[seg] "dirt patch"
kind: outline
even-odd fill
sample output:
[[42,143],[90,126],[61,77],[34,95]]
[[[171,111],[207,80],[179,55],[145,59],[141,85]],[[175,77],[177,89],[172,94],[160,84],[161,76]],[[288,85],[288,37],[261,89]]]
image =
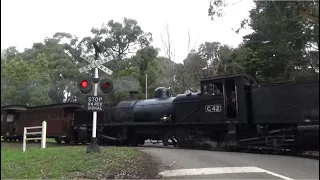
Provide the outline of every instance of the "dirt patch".
[[149,154],[139,151],[140,155],[138,160],[133,162],[128,162],[124,168],[124,169],[119,172],[114,173],[109,175],[105,178],[108,179],[160,179],[162,178],[158,176],[159,169],[158,171],[158,165]]

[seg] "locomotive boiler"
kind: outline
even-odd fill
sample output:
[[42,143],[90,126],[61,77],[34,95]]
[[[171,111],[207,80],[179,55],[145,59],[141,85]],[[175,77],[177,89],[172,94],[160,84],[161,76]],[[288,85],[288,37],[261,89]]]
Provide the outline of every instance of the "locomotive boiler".
[[[137,100],[123,101],[118,104],[115,109],[114,114],[114,122],[134,122],[138,123],[149,122],[154,122],[161,121],[161,119],[169,116],[173,113],[172,108],[172,103],[175,98],[170,96],[169,92],[165,87],[160,87],[155,90],[153,99],[143,100]],[[132,98],[136,92],[130,92]]]

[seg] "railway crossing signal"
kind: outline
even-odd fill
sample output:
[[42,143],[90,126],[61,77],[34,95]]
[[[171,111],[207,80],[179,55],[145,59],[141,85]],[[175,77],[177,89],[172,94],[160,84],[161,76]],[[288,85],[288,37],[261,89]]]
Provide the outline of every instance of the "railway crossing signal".
[[[93,84],[93,97],[90,98],[97,99],[100,101],[98,102],[92,102],[95,103],[99,103],[100,106],[103,102],[103,98],[98,97],[98,84],[100,80],[99,81],[98,69],[99,69],[109,75],[112,75],[113,71],[102,65],[105,63],[112,60],[113,59],[106,59],[98,60],[99,54],[99,49],[97,45],[98,44],[94,44],[95,52],[95,59],[92,59],[87,57],[83,54],[80,55],[81,58],[90,63],[90,64],[79,69],[79,72],[82,73],[90,70],[94,68],[95,69],[94,73],[94,77],[92,80]],[[98,145],[96,136],[97,118],[97,112],[95,109],[93,112],[92,137],[91,143],[87,148],[86,152],[88,153],[93,152],[100,152],[100,149]],[[113,86],[113,84],[111,80],[105,79],[100,81],[100,87],[102,92],[107,93],[112,92]],[[80,82],[79,87],[81,92],[86,93],[90,92],[92,89],[92,85],[91,81],[85,79]]]

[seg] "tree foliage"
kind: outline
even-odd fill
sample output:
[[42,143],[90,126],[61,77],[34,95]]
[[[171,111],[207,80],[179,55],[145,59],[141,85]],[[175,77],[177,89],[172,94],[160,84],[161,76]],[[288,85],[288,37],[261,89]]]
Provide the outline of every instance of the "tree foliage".
[[[255,7],[250,12],[249,18],[241,22],[239,30],[245,26],[249,26],[254,32],[244,37],[244,41],[242,45],[233,52],[232,59],[246,71],[257,77],[262,81],[267,82],[292,81],[301,80],[311,80],[318,79],[319,63],[319,1],[255,1]],[[220,17],[218,13],[229,4],[224,0],[218,0],[213,2],[209,6],[209,16]]]
[[[243,42],[239,47],[233,48],[218,42],[204,42],[197,48],[188,49],[187,57],[178,61],[183,63],[175,63],[174,48],[171,42],[168,27],[166,29],[166,36],[162,36],[166,58],[159,56],[160,49],[152,46],[152,33],[144,32],[135,19],[124,18],[122,22],[116,22],[111,20],[100,28],[92,28],[88,36],[81,39],[69,33],[59,32],[41,42],[34,43],[32,47],[19,53],[13,46],[1,51],[1,105],[12,104],[44,105],[50,103],[76,102],[84,103],[86,95],[81,94],[76,84],[84,77],[93,77],[93,70],[80,74],[78,69],[88,64],[80,57],[80,53],[92,58],[97,50],[98,54],[97,58],[112,58],[105,65],[115,72],[110,76],[100,72],[100,78],[111,78],[114,83],[114,92],[106,95],[98,90],[98,94],[105,96],[107,106],[115,106],[118,102],[129,98],[129,91],[134,90],[139,91],[139,98],[144,99],[146,94],[146,75],[147,77],[147,97],[152,98],[154,89],[161,86],[169,88],[173,96],[183,92],[188,89],[194,90],[199,89],[199,78],[206,76],[215,76],[245,72],[251,74],[263,82],[299,81],[304,80],[317,80],[319,76],[319,12],[318,2],[314,1],[255,1],[255,6],[250,12],[249,18],[241,22],[239,30],[246,26],[250,27],[254,32],[243,37]],[[233,5],[241,1],[213,0],[209,6],[209,17],[222,17],[224,13],[223,8]]]

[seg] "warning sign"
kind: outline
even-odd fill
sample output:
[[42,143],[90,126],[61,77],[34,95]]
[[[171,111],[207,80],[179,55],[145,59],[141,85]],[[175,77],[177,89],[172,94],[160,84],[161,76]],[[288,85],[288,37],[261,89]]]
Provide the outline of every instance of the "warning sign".
[[88,96],[87,99],[87,110],[90,111],[103,111],[103,97],[101,96]]

